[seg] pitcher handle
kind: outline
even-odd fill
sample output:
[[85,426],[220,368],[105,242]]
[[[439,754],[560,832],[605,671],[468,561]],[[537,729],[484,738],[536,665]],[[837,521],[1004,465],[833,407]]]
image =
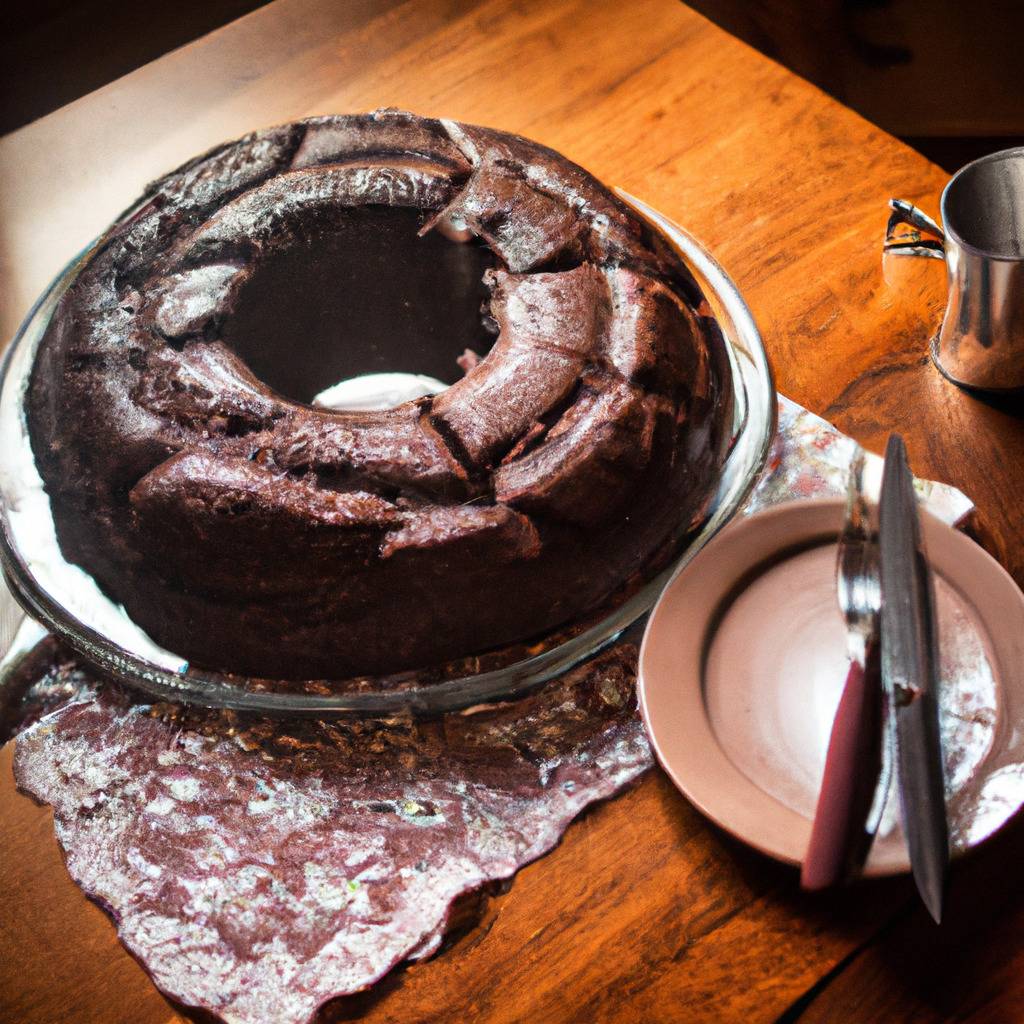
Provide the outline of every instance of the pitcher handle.
[[891,212],[887,226],[883,252],[897,255],[918,256],[943,260],[945,256],[944,251],[944,231],[932,218],[908,201],[894,198],[888,201]]

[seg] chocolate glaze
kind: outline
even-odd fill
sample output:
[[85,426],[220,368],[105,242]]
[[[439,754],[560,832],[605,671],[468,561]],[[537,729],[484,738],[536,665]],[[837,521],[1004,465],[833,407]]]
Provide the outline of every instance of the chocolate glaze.
[[[41,345],[28,392],[32,446],[51,499],[64,557],[85,567],[156,641],[204,667],[267,678],[341,678],[425,666],[538,635],[592,610],[664,555],[674,535],[704,515],[727,445],[732,396],[723,343],[686,269],[668,246],[586,172],[536,143],[493,130],[384,110],[370,115],[319,118],[256,133],[203,156],[154,184],[138,206],[111,228],[62,301]],[[321,388],[359,372],[397,369],[457,379],[460,365],[469,368],[446,392],[383,412],[333,412],[304,404]]]

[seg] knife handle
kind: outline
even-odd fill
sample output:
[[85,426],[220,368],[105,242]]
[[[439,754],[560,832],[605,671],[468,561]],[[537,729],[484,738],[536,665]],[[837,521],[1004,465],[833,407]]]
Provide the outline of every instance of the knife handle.
[[873,838],[865,827],[882,767],[882,698],[878,644],[868,644],[864,666],[852,659],[831,731],[822,784],[816,808],[809,845],[802,865],[801,887],[808,890],[820,890],[847,880],[862,866]]

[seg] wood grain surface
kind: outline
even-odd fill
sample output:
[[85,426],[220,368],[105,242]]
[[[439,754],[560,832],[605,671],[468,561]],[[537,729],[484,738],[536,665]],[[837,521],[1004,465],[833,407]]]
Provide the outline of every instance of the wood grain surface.
[[[978,534],[1021,583],[1024,578],[1024,423],[1015,404],[980,401],[949,385],[929,364],[926,345],[944,299],[944,273],[936,262],[880,259],[886,199],[897,194],[934,212],[945,175],[923,158],[673,0],[430,0],[426,2],[280,0],[0,140],[0,326],[7,337],[50,277],[138,194],[145,182],[216,142],[252,128],[311,114],[396,106],[495,126],[535,137],[679,220],[711,248],[742,288],[762,329],[782,391],[878,451],[894,428],[906,436],[914,472],[962,487],[979,505]],[[955,869],[948,922],[937,931],[915,907],[909,882],[900,878],[813,900],[798,893],[797,874],[739,845],[709,824],[655,771],[637,789],[583,816],[553,853],[519,873],[510,891],[489,901],[479,922],[432,961],[396,972],[371,991],[332,1006],[324,1020],[545,1022],[1013,1020],[1024,970],[1023,830],[1015,825]],[[7,749],[0,767],[0,1018],[10,1021],[150,1024],[182,1020],[118,943],[109,920],[80,894],[63,869],[49,812],[15,793]]]

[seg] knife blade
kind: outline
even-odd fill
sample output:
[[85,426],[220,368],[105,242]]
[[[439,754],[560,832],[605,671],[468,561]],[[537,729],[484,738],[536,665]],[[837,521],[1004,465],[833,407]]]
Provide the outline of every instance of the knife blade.
[[892,434],[887,445],[879,508],[879,553],[882,602],[881,613],[881,672],[891,712],[903,820],[915,884],[930,914],[937,923],[941,920],[949,856],[948,826],[945,809],[943,767],[939,730],[937,637],[932,580],[922,544],[917,504],[904,443],[899,434]]

